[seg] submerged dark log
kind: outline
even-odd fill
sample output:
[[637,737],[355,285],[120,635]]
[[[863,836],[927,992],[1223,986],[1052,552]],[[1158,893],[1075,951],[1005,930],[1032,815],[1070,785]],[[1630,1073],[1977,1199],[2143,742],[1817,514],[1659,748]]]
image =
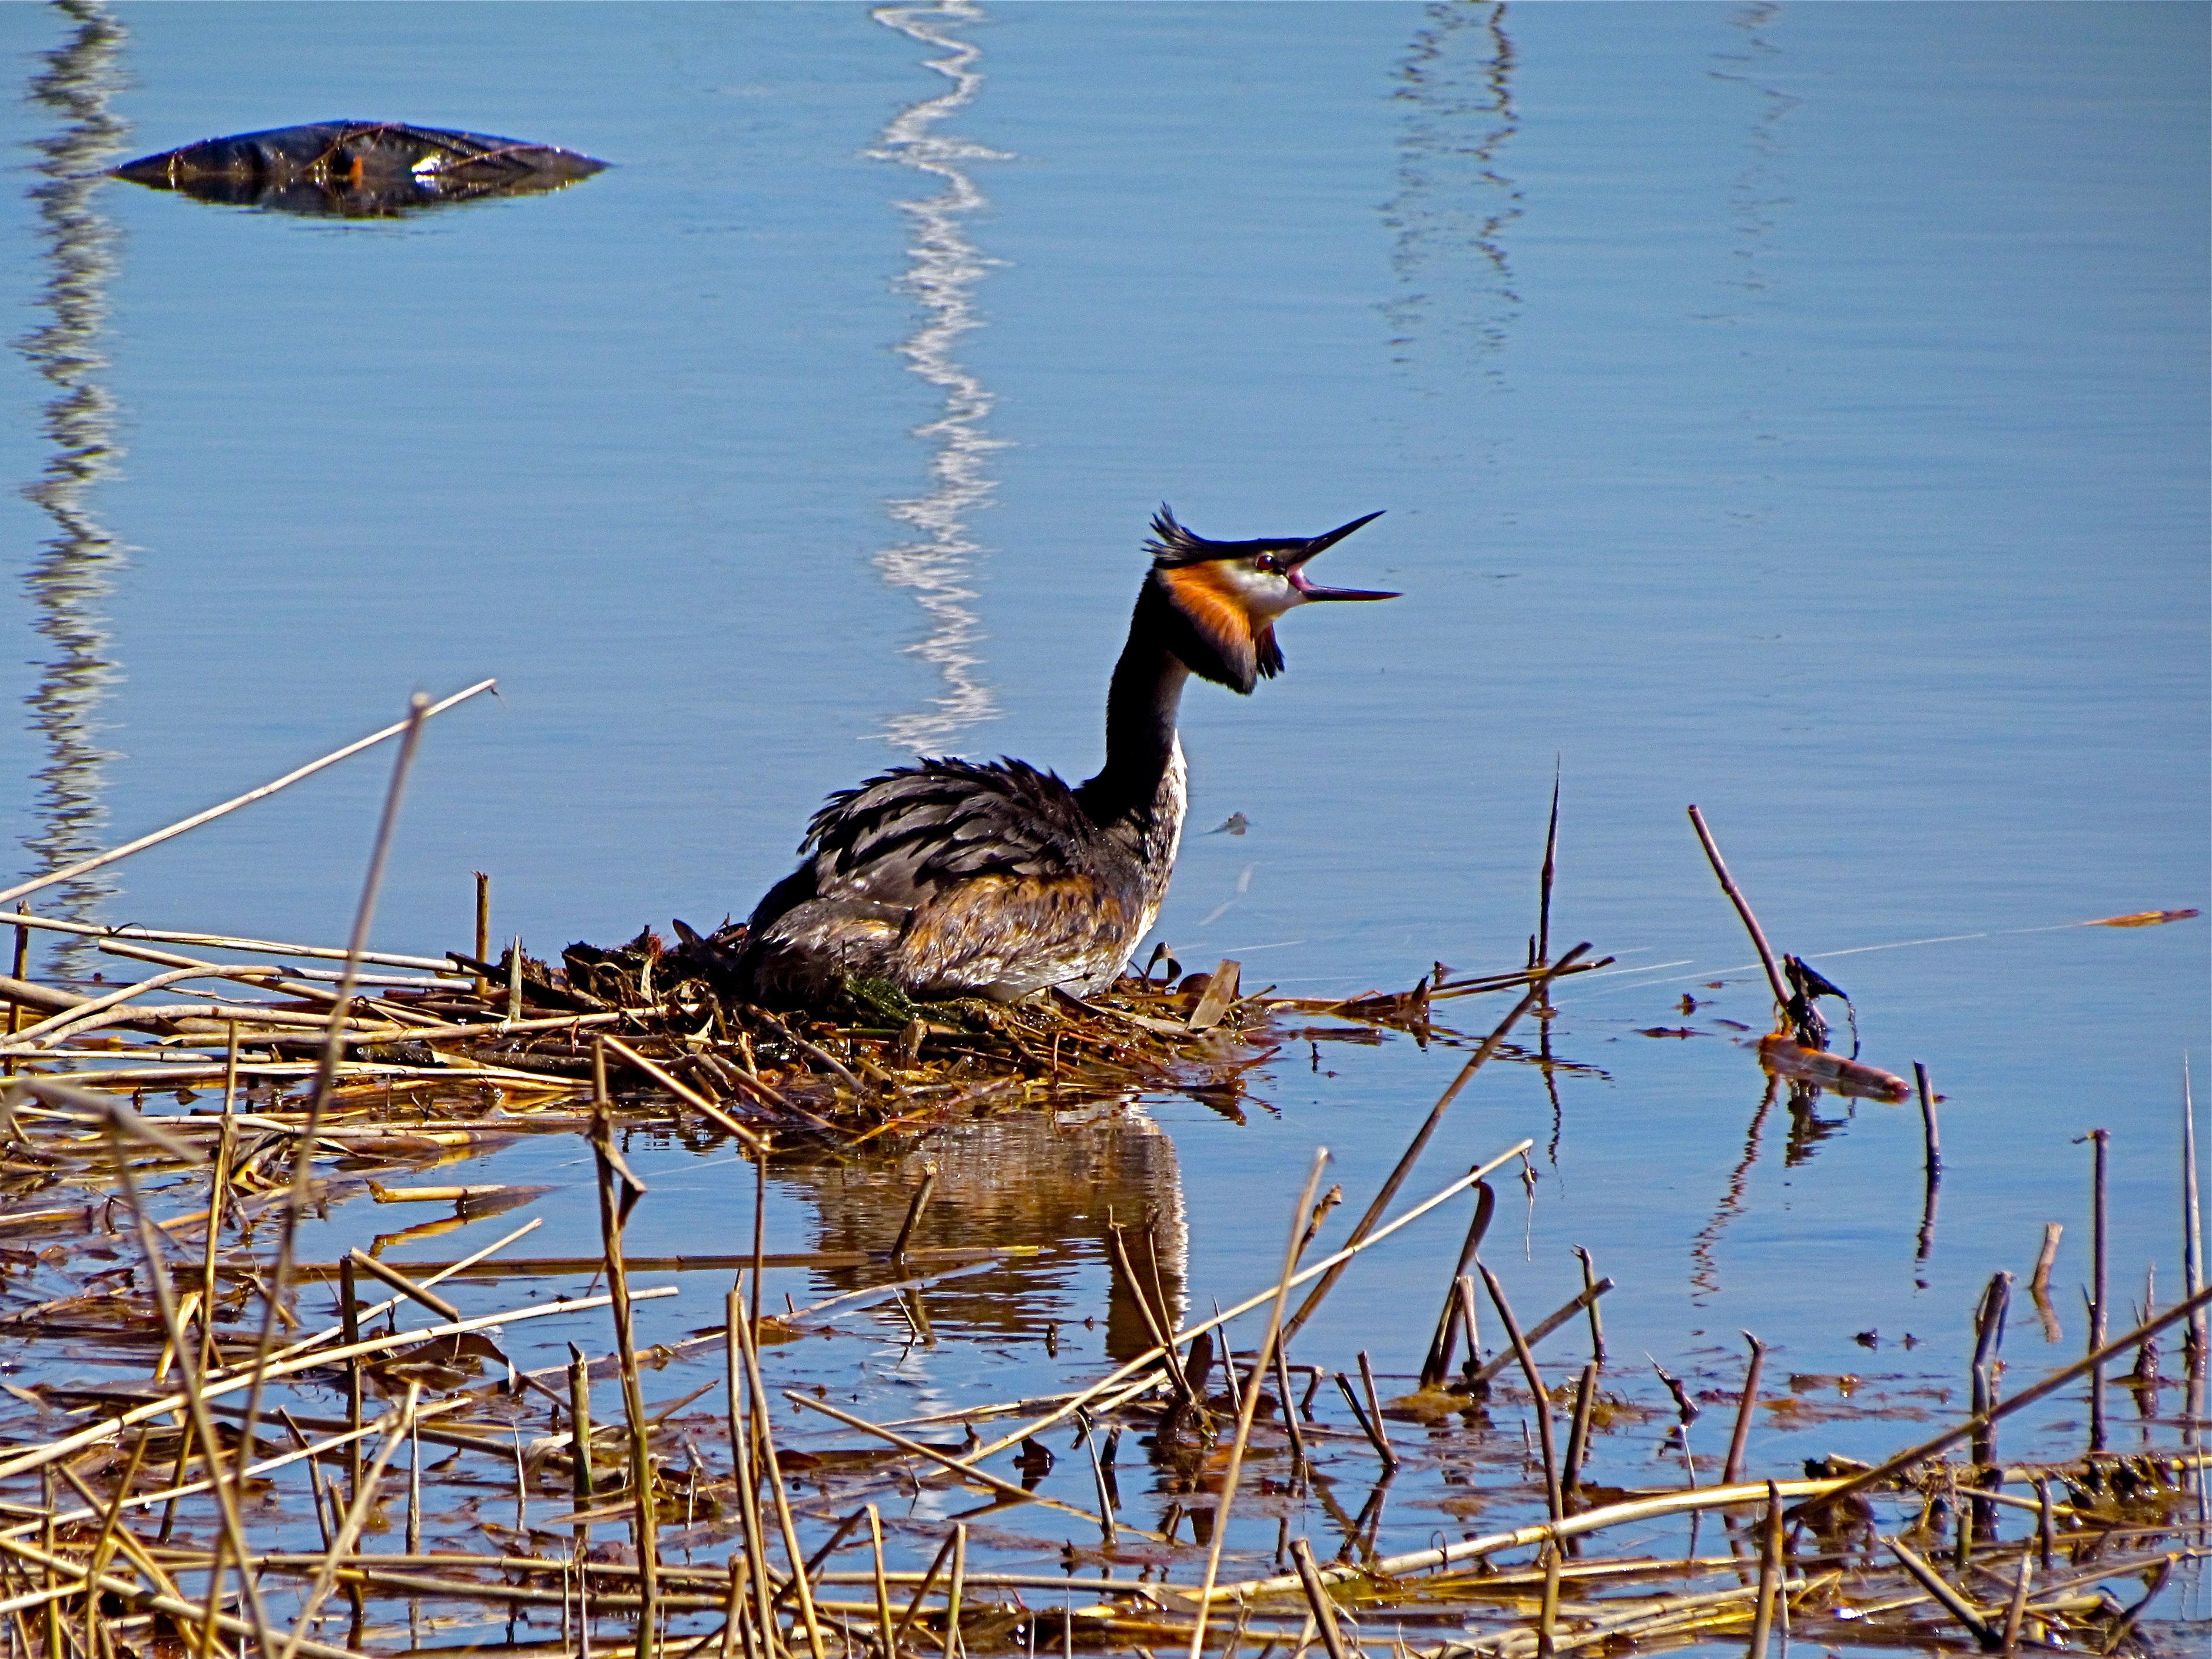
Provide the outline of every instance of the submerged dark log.
[[492,197],[536,193],[560,189],[603,169],[606,163],[565,149],[472,133],[422,128],[399,123],[332,121],[214,138],[131,161],[113,170],[112,176],[220,204],[255,207],[313,216],[377,217]]

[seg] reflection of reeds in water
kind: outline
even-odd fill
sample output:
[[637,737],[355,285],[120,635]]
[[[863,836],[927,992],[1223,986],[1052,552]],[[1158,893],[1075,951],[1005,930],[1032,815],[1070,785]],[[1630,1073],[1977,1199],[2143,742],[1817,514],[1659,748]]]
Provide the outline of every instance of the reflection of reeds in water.
[[[1042,1340],[1048,1325],[1104,1316],[1107,1353],[1119,1361],[1149,1347],[1143,1313],[1109,1249],[1109,1226],[1121,1227],[1129,1260],[1149,1296],[1180,1321],[1186,1305],[1187,1230],[1174,1143],[1155,1123],[1129,1109],[1109,1109],[1093,1119],[1015,1113],[951,1125],[900,1159],[779,1166],[776,1179],[803,1192],[817,1212],[817,1250],[884,1250],[896,1236],[926,1165],[938,1170],[932,1197],[911,1241],[914,1247],[1038,1247],[1042,1257],[1008,1256],[985,1271],[963,1274],[927,1291],[930,1316],[963,1328]],[[1071,1251],[1103,1260],[1113,1277],[1105,1309],[1076,1307],[1066,1296]],[[879,1279],[875,1269],[829,1271],[823,1276],[830,1291]]]
[[[25,839],[40,871],[57,869],[100,849],[95,834],[103,821],[101,767],[112,755],[95,743],[94,716],[116,676],[100,609],[123,554],[90,509],[86,497],[117,458],[112,400],[95,377],[105,363],[97,349],[116,232],[93,204],[103,164],[118,152],[128,126],[107,107],[124,31],[98,0],[57,0],[57,8],[76,25],[69,40],[47,56],[28,84],[29,99],[60,119],[52,134],[34,141],[37,180],[30,187],[48,273],[37,301],[48,319],[15,343],[53,390],[40,422],[51,451],[39,475],[21,492],[51,517],[54,529],[24,579],[49,653],[39,684],[27,699],[33,725],[46,738],[48,759],[37,773],[39,829]],[[86,921],[113,885],[95,876],[64,884],[57,890],[60,915]],[[70,975],[85,946],[70,943],[53,952],[53,971]]]
[[1520,187],[1498,168],[1498,154],[1518,127],[1510,84],[1515,60],[1503,5],[1446,2],[1431,5],[1394,77],[1398,83],[1394,97],[1404,108],[1397,171],[1398,191],[1384,210],[1384,222],[1395,234],[1391,262],[1405,293],[1383,309],[1392,326],[1394,361],[1409,366],[1426,335],[1431,349],[1485,355],[1484,374],[1495,383],[1500,374],[1494,358],[1521,304],[1502,236],[1522,213]]
[[888,503],[891,516],[919,534],[880,552],[876,560],[891,585],[913,590],[932,631],[909,649],[936,666],[945,689],[922,711],[893,716],[879,735],[903,747],[933,746],[962,727],[996,714],[995,696],[977,677],[981,625],[967,603],[976,596],[969,584],[969,559],[979,549],[967,531],[967,517],[995,488],[983,472],[984,456],[1000,445],[982,432],[994,400],[979,380],[954,360],[959,336],[981,325],[969,294],[991,265],[963,233],[962,221],[987,203],[963,167],[976,160],[1003,159],[984,146],[938,132],[938,125],[973,100],[982,83],[979,49],[945,33],[947,26],[978,23],[985,15],[971,0],[944,0],[934,7],[884,7],[873,14],[878,21],[943,52],[927,65],[952,81],[952,90],[906,108],[885,128],[875,154],[933,177],[945,186],[938,196],[899,204],[912,216],[917,234],[903,285],[921,302],[921,325],[900,347],[915,373],[944,392],[943,415],[915,428],[914,434],[936,444],[928,495]]

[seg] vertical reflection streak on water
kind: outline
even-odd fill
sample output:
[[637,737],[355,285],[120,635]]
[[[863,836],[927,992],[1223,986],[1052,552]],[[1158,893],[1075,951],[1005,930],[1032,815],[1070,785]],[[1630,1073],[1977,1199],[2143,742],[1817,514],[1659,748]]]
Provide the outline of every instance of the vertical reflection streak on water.
[[970,605],[970,560],[981,549],[968,533],[967,519],[996,489],[983,470],[989,452],[1006,446],[983,430],[994,400],[979,379],[958,363],[953,353],[961,336],[982,325],[970,293],[996,262],[984,257],[963,233],[963,221],[988,204],[965,168],[975,161],[1009,159],[1002,153],[937,131],[941,122],[973,101],[983,82],[980,49],[946,31],[985,21],[985,12],[970,0],[942,0],[933,7],[884,7],[872,14],[877,21],[945,54],[925,64],[952,82],[952,90],[905,108],[885,128],[872,156],[908,166],[943,183],[938,196],[897,204],[912,218],[916,234],[902,285],[921,304],[919,327],[899,347],[915,373],[944,393],[943,414],[914,429],[913,435],[936,445],[927,495],[887,502],[890,516],[919,533],[880,552],[875,561],[890,585],[912,590],[931,630],[924,639],[904,648],[934,665],[945,689],[921,711],[895,715],[872,736],[909,750],[940,744],[951,732],[997,714],[996,696],[979,677],[981,626]]
[[1391,328],[1393,360],[1403,368],[1413,367],[1425,334],[1456,358],[1455,347],[1472,353],[1493,390],[1504,387],[1499,355],[1522,303],[1503,236],[1522,214],[1518,183],[1500,170],[1498,157],[1519,124],[1512,100],[1513,46],[1505,29],[1506,5],[1442,0],[1426,9],[1425,21],[1395,72],[1395,98],[1405,109],[1399,148],[1396,194],[1382,209],[1384,224],[1395,234],[1390,263],[1405,292],[1382,308]]
[[1722,1236],[1733,1218],[1744,1212],[1748,1177],[1758,1159],[1765,1123],[1778,1094],[1778,1079],[1769,1076],[1761,1100],[1748,1128],[1743,1157],[1732,1171],[1725,1190],[1711,1219],[1692,1241],[1691,1305],[1705,1307],[1720,1287],[1717,1251]]
[[[1729,20],[1741,37],[1741,50],[1715,54],[1726,67],[1708,71],[1714,80],[1744,85],[1759,100],[1747,133],[1747,161],[1730,185],[1729,208],[1734,234],[1730,270],[1720,283],[1741,295],[1742,311],[1724,313],[1723,320],[1736,327],[1750,321],[1752,310],[1771,310],[1779,303],[1779,292],[1770,255],[1781,210],[1792,203],[1780,167],[1786,151],[1780,125],[1803,100],[1767,82],[1767,76],[1779,66],[1781,49],[1766,33],[1783,14],[1779,0],[1754,0]],[[1783,442],[1766,404],[1781,385],[1780,371],[1771,362],[1760,375],[1757,349],[1747,335],[1739,334],[1738,347],[1748,371],[1746,403],[1737,416],[1741,430],[1753,450]],[[1740,495],[1728,510],[1737,526],[1749,531],[1765,520],[1768,510]]]
[[[23,841],[38,872],[53,870],[100,850],[104,764],[116,757],[96,743],[96,714],[120,673],[112,658],[103,606],[124,561],[124,551],[93,513],[88,496],[118,459],[114,403],[97,376],[106,366],[99,349],[118,232],[94,204],[105,164],[121,151],[128,125],[107,108],[125,32],[100,0],[55,0],[55,8],[76,26],[70,39],[46,56],[28,82],[27,100],[59,118],[52,133],[31,142],[36,181],[29,186],[46,274],[35,301],[47,319],[14,343],[52,389],[40,422],[49,452],[40,471],[21,492],[49,516],[54,527],[23,578],[47,652],[38,684],[27,698],[31,725],[46,740],[46,762],[36,773],[38,829]],[[87,921],[115,888],[105,876],[69,881],[55,890],[58,915]],[[80,941],[55,947],[48,971],[76,977],[89,951]]]

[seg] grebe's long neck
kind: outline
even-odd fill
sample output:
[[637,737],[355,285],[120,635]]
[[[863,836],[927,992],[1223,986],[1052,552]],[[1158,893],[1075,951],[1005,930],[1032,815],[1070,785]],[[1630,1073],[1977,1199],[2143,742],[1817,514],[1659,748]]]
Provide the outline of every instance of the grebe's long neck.
[[1105,764],[1097,775],[1081,786],[1077,796],[1088,817],[1131,850],[1163,889],[1178,845],[1185,805],[1184,764],[1176,728],[1181,696],[1190,670],[1166,645],[1169,601],[1148,580],[1138,601],[1127,643],[1114,671],[1108,700]]

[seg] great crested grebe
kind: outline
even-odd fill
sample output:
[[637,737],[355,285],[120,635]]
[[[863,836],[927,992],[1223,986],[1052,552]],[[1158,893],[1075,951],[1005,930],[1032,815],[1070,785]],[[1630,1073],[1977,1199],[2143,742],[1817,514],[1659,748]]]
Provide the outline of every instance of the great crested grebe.
[[1394,599],[1393,593],[1316,586],[1304,574],[1310,559],[1381,514],[1369,514],[1317,537],[1215,542],[1192,534],[1164,507],[1152,520],[1152,561],[1108,694],[1105,765],[1079,788],[1020,762],[924,759],[833,795],[809,823],[799,868],[766,893],[753,913],[735,971],[742,994],[770,1007],[813,1005],[849,981],[879,979],[921,1000],[977,994],[1006,1002],[1055,985],[1081,996],[1111,986],[1152,924],[1168,889],[1187,808],[1186,769],[1176,725],[1183,686],[1192,672],[1244,695],[1284,666],[1273,626],[1281,614],[1308,602]]

